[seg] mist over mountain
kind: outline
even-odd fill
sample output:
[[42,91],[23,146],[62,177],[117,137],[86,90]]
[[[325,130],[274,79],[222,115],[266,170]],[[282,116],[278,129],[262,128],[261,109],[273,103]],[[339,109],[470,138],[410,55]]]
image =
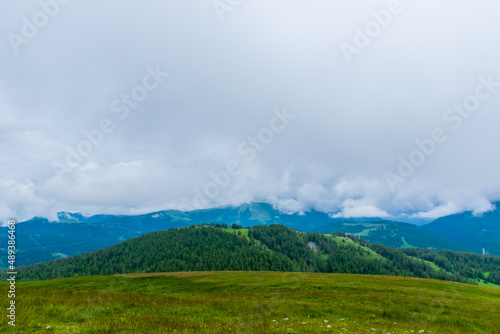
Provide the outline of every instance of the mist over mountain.
[[500,201],[494,204],[497,209],[493,211],[484,213],[480,215],[469,212],[442,217],[423,227],[424,228],[437,233],[441,236],[456,243],[463,245],[474,252],[478,253],[495,254],[500,254]]
[[[99,215],[91,216],[79,213],[60,212],[58,221],[50,221],[44,218],[37,218],[17,224],[16,232],[19,252],[17,259],[20,266],[79,254],[99,249],[149,232],[158,231],[204,223],[238,224],[244,226],[280,224],[304,232],[316,232],[329,234],[337,232],[347,233],[367,241],[397,248],[412,247],[440,250],[445,249],[459,251],[467,251],[482,254],[484,248],[490,254],[500,254],[499,241],[500,232],[498,228],[499,216],[498,210],[479,216],[470,213],[442,218],[426,226],[418,226],[402,222],[385,220],[378,218],[354,218],[350,219],[334,218],[329,214],[315,211],[291,214],[282,212],[268,203],[252,203],[239,206],[232,206],[190,211],[167,210],[132,216],[116,215]],[[0,244],[7,245],[7,227],[0,227]],[[6,267],[6,257],[2,257],[0,266]],[[2,254],[7,252],[6,247],[1,247]]]

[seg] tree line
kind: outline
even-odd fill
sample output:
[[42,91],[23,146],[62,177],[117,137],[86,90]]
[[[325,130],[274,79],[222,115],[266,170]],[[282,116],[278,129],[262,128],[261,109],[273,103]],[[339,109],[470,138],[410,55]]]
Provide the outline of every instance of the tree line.
[[[475,284],[473,280],[479,277],[497,282],[500,257],[491,256],[485,257],[453,252],[446,253],[412,249],[404,250],[396,249],[376,244],[370,244],[362,239],[341,233],[334,233],[330,235],[315,233],[302,233],[282,225],[256,226],[249,228],[242,233],[242,227],[232,223],[230,231],[228,224],[212,223],[149,233],[100,250],[42,263],[19,267],[17,279],[21,281],[32,280],[39,280],[86,275],[105,275],[125,273],[176,272],[185,271],[270,271],[339,273],[406,276],[438,279]],[[489,271],[488,278],[481,276],[480,272]],[[430,263],[431,261],[442,268],[436,270]],[[0,273],[2,279],[6,278],[6,270]]]

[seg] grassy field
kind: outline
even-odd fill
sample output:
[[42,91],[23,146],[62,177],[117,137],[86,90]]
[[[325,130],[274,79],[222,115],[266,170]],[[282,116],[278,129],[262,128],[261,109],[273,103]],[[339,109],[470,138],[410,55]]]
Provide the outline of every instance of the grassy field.
[[[16,294],[16,329],[8,325],[5,315],[0,325],[0,333],[369,333],[481,333],[500,334],[500,289],[481,287],[449,282],[400,277],[296,273],[256,272],[191,272],[185,273],[143,274],[79,277],[37,282],[18,283]],[[1,283],[1,299],[4,311],[7,306],[7,283]]]

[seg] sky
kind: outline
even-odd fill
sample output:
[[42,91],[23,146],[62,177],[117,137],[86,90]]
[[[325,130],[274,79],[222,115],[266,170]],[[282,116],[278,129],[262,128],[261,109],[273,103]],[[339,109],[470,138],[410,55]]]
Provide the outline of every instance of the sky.
[[23,220],[36,216],[55,219],[57,211],[121,214],[136,214],[169,209],[189,210],[264,201],[288,213],[316,210],[330,213],[334,217],[393,217],[428,220],[467,210],[480,214],[494,208],[493,202],[500,200],[499,152],[500,132],[500,39],[499,2],[494,0],[347,1],[327,0],[202,0],[162,1],[29,0],[2,2],[0,36],[0,222],[12,218]]

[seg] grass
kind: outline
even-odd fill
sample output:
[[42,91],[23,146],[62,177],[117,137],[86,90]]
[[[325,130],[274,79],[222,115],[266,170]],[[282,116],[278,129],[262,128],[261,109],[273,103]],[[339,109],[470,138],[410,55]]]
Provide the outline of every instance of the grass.
[[491,287],[500,288],[500,285],[493,283],[480,279],[476,281],[478,282],[477,283],[481,286]]
[[369,248],[369,247],[362,246],[347,237],[331,236],[334,241],[341,246],[354,245],[361,248],[366,253],[362,256],[373,259],[379,259],[384,261],[388,260],[387,259],[377,253]]
[[248,232],[249,234],[249,229],[243,229],[245,228],[240,229],[226,228],[222,228],[222,230],[236,234],[238,234],[238,232],[241,232],[242,235],[247,237],[249,240]]
[[412,245],[407,242],[403,236],[402,238],[402,244],[401,248],[419,248],[417,247]]
[[345,237],[333,236],[332,238],[336,243],[341,245],[346,244],[358,245],[357,243],[350,239],[351,238]]
[[[139,274],[66,278],[47,281],[18,283],[16,297],[16,333],[368,333],[437,333],[481,333],[500,334],[500,289],[487,288],[449,282],[400,277],[299,273],[255,272],[189,272],[185,273]],[[7,305],[7,283],[1,283],[2,305]],[[14,332],[5,319],[0,324],[0,333]]]
[[381,228],[386,228],[386,225],[384,224],[361,223],[360,223],[346,223],[343,225],[350,226],[363,226],[367,228],[361,232],[357,233],[353,233],[353,235],[359,238],[365,237],[369,236],[370,232],[375,231]]
[[[474,279],[474,280],[479,286],[483,286],[495,288],[500,288],[500,285],[493,283],[480,279]],[[409,256],[409,257],[414,259],[417,260],[422,261],[430,265],[432,269],[436,271],[440,271],[442,269],[434,263],[434,262],[421,259],[415,257]],[[448,271],[445,271],[450,274],[452,274]],[[486,273],[485,276],[486,277],[487,277]]]
[[[421,259],[417,258],[419,257],[407,256],[410,258],[414,259],[418,261],[421,261],[427,264],[434,270],[437,272],[441,270],[441,268],[434,263],[434,262]],[[448,270],[447,273],[449,273],[451,274]]]

